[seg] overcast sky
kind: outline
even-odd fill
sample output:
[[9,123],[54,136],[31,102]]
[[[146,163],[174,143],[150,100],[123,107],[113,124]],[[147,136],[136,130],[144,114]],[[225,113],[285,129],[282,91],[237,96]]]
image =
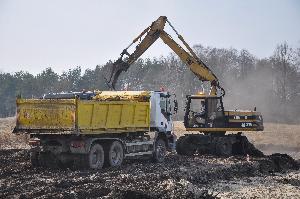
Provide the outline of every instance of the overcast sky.
[[[103,64],[110,60],[117,59],[122,50],[143,30],[161,15],[166,15],[176,28],[190,45],[199,44],[221,48],[228,48],[247,49],[253,54],[259,57],[269,57],[277,44],[284,41],[295,47],[300,47],[300,1],[294,0],[253,0],[249,1],[235,0],[212,0],[208,1],[192,0],[153,0],[149,1],[137,0],[109,0],[105,1],[97,0],[13,0],[0,0],[0,72],[13,72],[24,70],[35,74],[40,72],[47,67],[51,67],[58,73],[80,65],[83,70],[87,68],[93,68],[98,64]],[[155,43],[143,57],[151,57],[163,55],[168,55],[171,50],[160,41]]]

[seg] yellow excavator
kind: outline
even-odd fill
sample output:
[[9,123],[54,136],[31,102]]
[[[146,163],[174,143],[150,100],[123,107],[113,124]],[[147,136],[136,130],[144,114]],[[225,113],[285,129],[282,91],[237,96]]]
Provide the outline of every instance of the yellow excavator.
[[[176,149],[178,154],[185,155],[192,155],[196,153],[205,154],[226,155],[244,155],[246,154],[259,156],[263,154],[251,144],[246,137],[242,135],[242,131],[262,131],[264,128],[262,115],[254,109],[254,111],[224,111],[223,103],[222,99],[225,95],[225,91],[220,85],[219,81],[215,74],[207,67],[205,63],[200,60],[192,49],[169,21],[166,16],[161,16],[135,38],[129,46],[122,51],[120,58],[116,60],[113,64],[112,70],[107,82],[111,89],[115,89],[118,78],[123,71],[125,71],[159,38],[172,49],[199,79],[202,83],[206,81],[210,82],[211,87],[208,94],[200,93],[193,95],[187,95],[187,100],[184,119],[184,124],[187,131],[196,131],[201,133],[193,134],[187,134],[181,137],[177,140]],[[164,30],[166,23],[172,28],[186,49],[173,40],[173,38]],[[129,47],[139,41],[135,48],[134,52],[130,54],[128,51]],[[235,134],[225,134],[229,131],[239,132]]]

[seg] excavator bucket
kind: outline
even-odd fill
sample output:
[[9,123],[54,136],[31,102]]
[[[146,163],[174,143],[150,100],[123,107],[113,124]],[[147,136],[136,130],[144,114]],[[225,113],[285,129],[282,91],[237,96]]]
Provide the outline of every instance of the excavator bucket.
[[111,89],[115,90],[115,86],[118,79],[120,75],[123,71],[127,71],[128,67],[129,69],[129,64],[128,64],[121,59],[123,58],[120,58],[113,63],[110,77],[107,83]]

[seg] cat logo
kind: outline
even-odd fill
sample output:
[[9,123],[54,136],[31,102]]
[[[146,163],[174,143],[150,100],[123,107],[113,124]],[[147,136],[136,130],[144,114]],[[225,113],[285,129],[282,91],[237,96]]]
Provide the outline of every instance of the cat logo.
[[242,122],[241,127],[245,128],[246,127],[252,127],[252,123],[243,123]]

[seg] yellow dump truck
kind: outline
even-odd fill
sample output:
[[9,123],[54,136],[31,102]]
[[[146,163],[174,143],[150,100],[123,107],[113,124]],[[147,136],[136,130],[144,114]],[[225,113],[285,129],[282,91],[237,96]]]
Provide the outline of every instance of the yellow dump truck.
[[160,162],[164,160],[166,150],[171,150],[175,143],[174,137],[172,133],[172,110],[170,96],[168,92],[154,91],[101,91],[96,92],[59,93],[46,95],[41,99],[17,99],[17,119],[16,126],[14,130],[15,133],[30,133],[31,155],[31,161],[34,166],[63,163],[64,164],[72,163],[79,166],[85,163],[90,169],[101,169],[103,165],[118,166],[122,163],[124,158],[145,155],[152,156],[154,160]]

